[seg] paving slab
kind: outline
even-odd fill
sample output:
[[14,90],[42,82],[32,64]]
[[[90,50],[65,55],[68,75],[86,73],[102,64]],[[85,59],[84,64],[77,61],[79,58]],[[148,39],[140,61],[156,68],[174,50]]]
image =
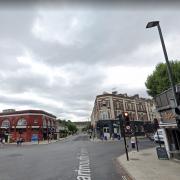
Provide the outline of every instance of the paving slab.
[[133,151],[129,152],[129,161],[126,160],[126,156],[125,154],[119,157],[118,158],[119,163],[120,163],[131,177],[136,180],[179,180],[180,178],[180,161],[166,160],[159,160],[156,153],[156,149],[154,148],[150,148],[148,149],[140,150],[139,152]]

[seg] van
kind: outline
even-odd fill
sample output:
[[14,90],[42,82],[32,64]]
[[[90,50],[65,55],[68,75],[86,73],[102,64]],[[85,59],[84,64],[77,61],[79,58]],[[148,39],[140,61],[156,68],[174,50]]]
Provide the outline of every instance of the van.
[[[156,133],[154,135],[154,140],[155,142],[159,142],[164,143],[163,130],[162,129],[158,129]],[[159,137],[158,138],[158,136],[159,136]]]

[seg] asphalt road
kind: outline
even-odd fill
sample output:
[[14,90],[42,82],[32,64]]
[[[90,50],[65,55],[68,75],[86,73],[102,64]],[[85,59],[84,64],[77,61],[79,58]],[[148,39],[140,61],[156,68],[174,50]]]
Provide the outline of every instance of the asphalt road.
[[[121,167],[117,163],[116,158],[120,155],[124,153],[124,146],[122,140],[118,141],[110,142],[94,142],[90,141],[88,135],[79,135],[68,138],[68,139],[51,144],[45,145],[31,145],[20,147],[12,146],[8,146],[0,149],[0,180],[77,180],[118,180],[123,179],[122,176],[126,176],[126,174]],[[140,149],[154,146],[153,143],[148,140],[140,140]]]

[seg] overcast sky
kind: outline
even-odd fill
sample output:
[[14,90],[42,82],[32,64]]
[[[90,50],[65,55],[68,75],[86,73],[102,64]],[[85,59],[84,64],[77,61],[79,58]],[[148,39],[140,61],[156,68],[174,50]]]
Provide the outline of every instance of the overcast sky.
[[164,58],[157,29],[158,28],[145,29],[147,22],[153,20],[159,20],[161,25],[169,57],[169,59],[180,59],[180,9],[167,6],[162,8],[144,7],[134,8],[130,5],[107,8],[96,7],[61,5],[56,7],[32,4],[27,8],[17,6],[5,7],[1,8],[0,15],[0,110],[11,108],[18,110],[25,109],[42,109],[59,117],[76,121],[88,120],[92,110],[96,95],[101,94],[105,91],[110,92],[115,89],[120,93],[128,93],[128,95],[140,94],[143,97],[147,97],[146,89],[144,84],[148,75],[152,73],[157,63],[164,62]]

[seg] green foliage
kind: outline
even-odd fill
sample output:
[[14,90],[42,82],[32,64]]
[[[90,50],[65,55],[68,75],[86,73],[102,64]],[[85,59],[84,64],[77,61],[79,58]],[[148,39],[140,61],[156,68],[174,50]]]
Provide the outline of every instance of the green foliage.
[[69,131],[73,133],[76,133],[77,132],[77,128],[76,125],[72,122],[68,120],[67,125]]
[[72,134],[77,132],[78,129],[77,128],[75,124],[69,120],[62,120],[58,119],[59,124],[67,128],[68,132]]
[[[145,84],[147,89],[147,93],[151,96],[153,97],[167,89],[170,88],[170,80],[169,82],[167,67],[165,63],[158,63],[156,67],[152,74],[148,76],[146,81]],[[173,79],[175,83],[175,84],[180,83],[180,62],[178,61],[171,61],[170,63],[173,75]]]

